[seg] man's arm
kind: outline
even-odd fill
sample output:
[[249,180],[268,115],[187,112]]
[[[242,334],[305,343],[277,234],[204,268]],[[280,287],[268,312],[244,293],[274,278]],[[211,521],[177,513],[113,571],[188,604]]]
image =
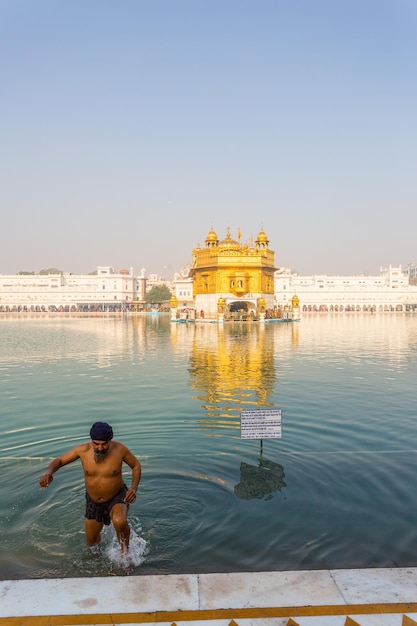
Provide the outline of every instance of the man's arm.
[[123,456],[123,461],[127,463],[132,470],[131,486],[126,493],[125,502],[129,504],[133,503],[136,499],[136,492],[138,488],[141,476],[141,465],[139,461],[135,455],[129,450],[126,447]]
[[39,481],[40,487],[47,488],[53,480],[53,474],[59,469],[64,466],[80,458],[80,450],[83,446],[77,446],[68,452],[52,460],[47,469],[45,473],[40,477]]

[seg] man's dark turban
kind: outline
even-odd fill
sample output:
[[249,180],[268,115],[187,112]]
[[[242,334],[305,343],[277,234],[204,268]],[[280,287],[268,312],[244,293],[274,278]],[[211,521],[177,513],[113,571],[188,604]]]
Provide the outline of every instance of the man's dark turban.
[[108,424],[104,422],[97,422],[93,424],[90,430],[90,436],[92,440],[103,441],[110,441],[113,437],[113,432],[112,427]]

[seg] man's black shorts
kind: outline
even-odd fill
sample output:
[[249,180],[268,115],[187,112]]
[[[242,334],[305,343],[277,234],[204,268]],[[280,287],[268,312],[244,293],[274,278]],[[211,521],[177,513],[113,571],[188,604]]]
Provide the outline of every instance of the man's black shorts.
[[109,525],[111,521],[110,514],[111,510],[115,504],[122,503],[128,507],[124,500],[128,488],[125,484],[118,493],[110,500],[106,502],[100,503],[94,502],[86,491],[86,506],[85,519],[93,519],[105,525]]

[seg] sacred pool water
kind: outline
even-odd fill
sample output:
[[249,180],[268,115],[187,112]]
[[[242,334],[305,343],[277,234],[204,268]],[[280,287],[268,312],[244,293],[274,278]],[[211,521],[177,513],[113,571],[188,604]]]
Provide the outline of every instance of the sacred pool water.
[[[112,529],[105,531],[101,546],[91,551],[84,546],[84,493],[82,469],[78,461],[60,470],[48,490],[41,490],[37,481],[51,459],[88,438],[89,427],[96,420],[110,421],[117,440],[121,440],[139,457],[144,470],[136,504],[130,507],[129,517],[133,533],[128,573],[137,574],[244,571],[417,565],[417,317],[404,314],[354,314],[307,314],[297,323],[172,324],[168,316],[0,318],[0,383],[1,405],[0,442],[0,574],[2,579],[111,575],[126,572],[126,564],[120,561]],[[282,439],[264,440],[261,454],[260,441],[240,438],[240,412],[259,409],[282,409]],[[124,477],[129,485],[128,467]]]

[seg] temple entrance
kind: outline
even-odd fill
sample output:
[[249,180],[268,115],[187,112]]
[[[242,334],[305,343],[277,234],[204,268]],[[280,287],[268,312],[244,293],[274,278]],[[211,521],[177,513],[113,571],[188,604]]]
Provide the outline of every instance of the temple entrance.
[[227,307],[227,311],[225,317],[225,321],[229,320],[232,321],[255,321],[258,319],[257,316],[256,303],[252,302],[237,300],[239,301],[233,301],[228,303]]
[[229,307],[229,309],[230,313],[241,312],[248,312],[248,303],[246,302],[232,302]]

